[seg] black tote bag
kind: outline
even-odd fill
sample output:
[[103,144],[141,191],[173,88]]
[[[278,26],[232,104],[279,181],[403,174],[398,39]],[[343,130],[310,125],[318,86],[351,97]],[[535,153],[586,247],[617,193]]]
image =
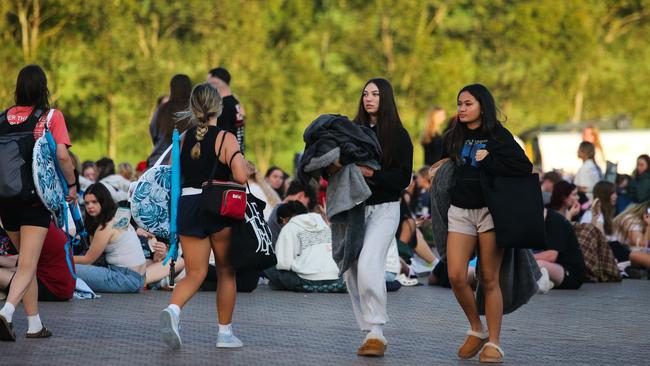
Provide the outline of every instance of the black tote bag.
[[261,271],[276,265],[277,261],[272,241],[272,235],[269,227],[264,218],[263,213],[266,203],[248,192],[245,220],[237,223],[232,227],[232,231],[230,253],[230,261],[235,270],[254,270]]
[[534,174],[522,177],[493,177],[482,173],[481,184],[486,202],[495,226],[497,245],[502,248],[517,248],[546,249],[545,225],[543,211],[543,202],[538,175]]

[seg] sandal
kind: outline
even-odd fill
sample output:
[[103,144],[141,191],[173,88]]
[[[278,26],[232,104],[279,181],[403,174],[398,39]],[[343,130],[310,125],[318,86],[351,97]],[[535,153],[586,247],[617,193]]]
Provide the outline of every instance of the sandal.
[[26,333],[26,338],[33,338],[31,339],[40,338],[48,338],[52,336],[52,332],[48,330],[44,325],[39,332],[33,333]]
[[1,315],[0,316],[0,341],[16,341],[16,337],[14,332],[13,329],[12,323],[7,321],[5,317]]
[[503,358],[505,354],[503,350],[496,344],[491,342],[487,342],[484,346],[482,351],[479,357],[479,362],[484,363],[499,363],[503,362]]
[[458,357],[462,359],[468,359],[474,357],[482,348],[488,340],[488,334],[483,332],[477,332],[470,329],[466,333],[467,336],[464,342],[461,346],[458,351]]

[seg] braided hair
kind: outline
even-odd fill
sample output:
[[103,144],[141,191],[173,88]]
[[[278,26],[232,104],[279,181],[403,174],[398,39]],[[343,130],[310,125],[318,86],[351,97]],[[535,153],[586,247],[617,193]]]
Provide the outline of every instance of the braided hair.
[[217,90],[208,83],[202,83],[194,87],[191,94],[189,102],[189,109],[185,111],[176,114],[177,120],[181,120],[189,116],[191,124],[197,126],[196,133],[196,139],[197,141],[191,150],[191,158],[195,160],[200,159],[201,149],[201,143],[208,131],[208,123],[211,118],[220,116],[222,109],[222,99]]

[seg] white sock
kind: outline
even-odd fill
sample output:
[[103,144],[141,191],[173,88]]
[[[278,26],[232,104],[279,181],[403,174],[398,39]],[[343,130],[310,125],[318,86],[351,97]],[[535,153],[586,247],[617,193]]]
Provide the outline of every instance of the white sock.
[[7,321],[11,323],[15,309],[14,305],[9,302],[6,302],[2,309],[0,309],[0,315],[2,315]]
[[218,326],[219,328],[218,333],[220,334],[227,335],[231,335],[232,333],[232,323],[225,325],[219,324]]
[[175,304],[172,304],[168,305],[167,309],[169,309],[176,317],[180,317],[180,313],[181,311],[180,307]]
[[28,323],[28,333],[36,333],[40,331],[43,327],[39,314],[35,314],[37,315],[27,317]]
[[382,325],[372,325],[370,332],[371,333],[375,335],[382,336],[383,338],[383,329]]

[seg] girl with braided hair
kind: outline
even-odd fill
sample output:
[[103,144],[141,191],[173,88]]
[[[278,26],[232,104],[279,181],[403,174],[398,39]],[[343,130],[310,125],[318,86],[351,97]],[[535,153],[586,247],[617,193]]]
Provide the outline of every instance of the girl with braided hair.
[[215,170],[214,179],[228,181],[232,175],[234,181],[244,184],[248,176],[246,162],[241,152],[235,135],[217,127],[217,120],[222,110],[222,100],[217,90],[204,82],[193,89],[189,100],[189,109],[176,115],[180,119],[189,117],[192,125],[181,138],[181,149],[180,158],[182,191],[178,207],[178,229],[187,275],[175,287],[168,307],[160,313],[162,339],[171,347],[177,350],[182,345],[178,327],[180,310],[199,289],[208,271],[210,252],[214,252],[218,279],[217,296],[217,311],[219,326],[216,346],[228,348],[241,347],[243,343],[233,335],[231,323],[236,297],[236,287],[235,272],[228,259],[232,222],[220,216],[214,216],[201,209],[201,185],[208,180],[213,169]]

